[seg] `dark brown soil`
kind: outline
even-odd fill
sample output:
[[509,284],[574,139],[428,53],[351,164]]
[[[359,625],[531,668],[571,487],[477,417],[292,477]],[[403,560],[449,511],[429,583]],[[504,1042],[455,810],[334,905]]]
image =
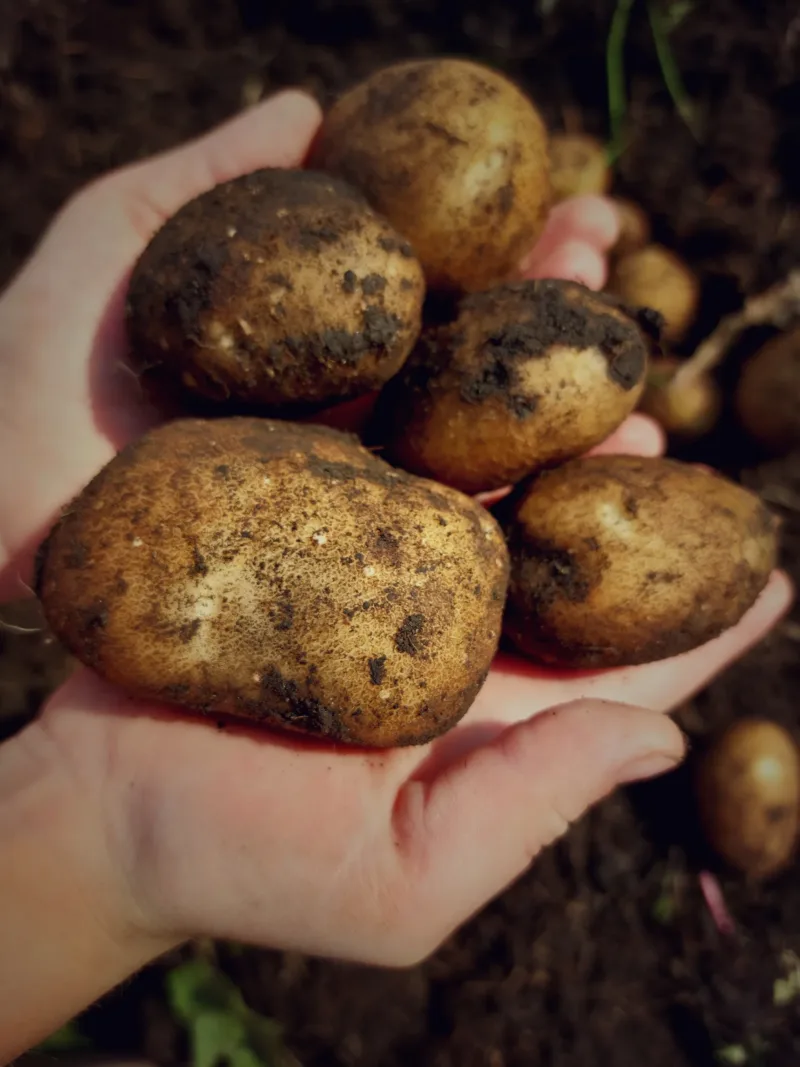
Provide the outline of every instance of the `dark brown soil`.
[[[684,1067],[725,1063],[786,1067],[800,1063],[800,1002],[774,1003],[773,985],[800,955],[800,865],[762,889],[722,872],[721,883],[740,932],[733,939],[716,932],[700,893],[697,874],[709,860],[695,834],[684,771],[610,799],[582,821],[515,886],[481,913],[423,966],[400,974],[220,946],[220,957],[254,1006],[284,1023],[289,1044],[306,1067],[532,1067]],[[450,51],[491,61],[529,86],[553,124],[569,124],[606,137],[604,42],[615,0],[349,0],[242,0],[239,12],[231,0],[15,0],[0,11],[0,277],[8,279],[66,195],[97,173],[195,134],[274,86],[300,82],[324,97],[390,58]],[[800,23],[795,0],[697,0],[672,36],[675,56],[697,108],[702,133],[696,142],[674,109],[659,72],[642,1],[636,4],[629,39],[631,141],[618,166],[618,190],[639,199],[653,215],[656,237],[689,257],[703,279],[702,310],[687,349],[748,294],[783,276],[800,258]],[[799,733],[800,611],[680,714],[695,737],[739,714],[764,713]],[[152,968],[88,1015],[82,1024],[103,1050],[145,1053],[164,1063],[185,1062],[181,1034],[163,1005],[161,968]],[[800,456],[763,464],[728,420],[694,452],[757,487],[785,518],[784,563],[800,581]],[[3,637],[2,707],[31,713],[47,687],[38,638]],[[742,358],[766,332],[750,331],[719,377],[729,389]]]

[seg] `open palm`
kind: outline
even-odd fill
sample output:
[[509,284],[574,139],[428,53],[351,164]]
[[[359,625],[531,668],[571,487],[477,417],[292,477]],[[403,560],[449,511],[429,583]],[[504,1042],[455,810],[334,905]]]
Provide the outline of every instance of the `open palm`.
[[[744,621],[711,644],[672,661],[605,672],[558,672],[500,655],[476,702],[459,726],[431,746],[382,752],[343,749],[240,727],[228,728],[129,700],[87,671],[76,672],[24,734],[24,744],[54,766],[87,815],[80,847],[93,850],[108,892],[101,909],[113,920],[138,925],[164,944],[200,933],[384,964],[405,964],[426,955],[457,925],[522,871],[537,852],[591,804],[622,782],[660,772],[682,757],[680,731],[659,712],[672,708],[765,634],[789,604],[787,579],[777,573]],[[184,202],[218,182],[262,166],[301,164],[320,119],[316,105],[302,94],[287,92],[194,143],[101,179],[68,204],[0,305],[0,592],[17,596],[29,576],[37,545],[61,507],[128,441],[158,421],[126,365],[122,306],[129,269],[155,229]],[[575,277],[596,288],[604,284],[604,251],[614,238],[614,216],[604,201],[588,198],[559,207],[525,268],[531,275]],[[661,439],[654,425],[635,415],[602,450],[658,453]]]

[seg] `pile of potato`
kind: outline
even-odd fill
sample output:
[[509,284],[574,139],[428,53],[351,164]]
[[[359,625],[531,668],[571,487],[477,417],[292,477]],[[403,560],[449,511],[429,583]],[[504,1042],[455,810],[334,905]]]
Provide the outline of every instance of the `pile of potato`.
[[[534,105],[505,77],[468,61],[426,60],[385,68],[343,96],[327,115],[306,170],[261,170],[213,189],[184,207],[155,236],[133,272],[126,310],[132,360],[150,390],[179,398],[205,417],[178,418],[121,451],[64,512],[39,554],[38,589],[51,627],[78,658],[134,694],[215,715],[233,715],[348,744],[387,747],[427,742],[451,728],[467,712],[486,676],[503,634],[522,654],[563,667],[611,667],[671,656],[705,642],[736,622],[758,596],[776,559],[774,520],[756,497],[714,473],[659,459],[584,456],[622,423],[642,398],[656,317],[640,304],[632,283],[620,295],[596,294],[573,282],[522,280],[519,266],[542,229],[554,197],[547,131]],[[317,424],[332,406],[378,393],[365,447],[357,438]],[[514,491],[491,510],[473,496],[510,486]]]

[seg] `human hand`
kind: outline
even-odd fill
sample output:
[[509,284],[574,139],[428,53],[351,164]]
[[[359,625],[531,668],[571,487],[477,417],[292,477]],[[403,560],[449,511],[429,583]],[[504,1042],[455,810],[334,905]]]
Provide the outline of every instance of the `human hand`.
[[[707,646],[674,660],[630,669],[580,673],[549,670],[501,655],[472,709],[454,730],[430,746],[382,752],[343,749],[234,725],[220,732],[215,723],[134,701],[82,669],[53,697],[34,724],[0,749],[0,836],[7,839],[0,895],[18,902],[0,918],[0,991],[13,959],[13,995],[0,998],[0,1032],[16,1035],[10,1054],[59,1021],[44,1006],[65,1017],[162,950],[192,935],[216,936],[387,965],[409,964],[433,950],[454,928],[502,888],[590,805],[623,782],[661,772],[682,758],[681,733],[661,712],[676,705],[764,635],[789,604],[790,590],[786,578],[777,574],[741,624]],[[122,309],[128,272],[154,230],[184,202],[215,183],[261,166],[300,164],[320,119],[316,105],[300,94],[282,94],[192,144],[103,178],[68,204],[0,303],[0,588],[9,597],[29,581],[33,552],[58,512],[120,447],[158,421],[126,366]],[[531,276],[570,276],[598,289],[605,279],[605,251],[615,238],[615,219],[606,201],[587,198],[558,207],[525,269]],[[635,415],[601,449],[654,454],[662,445],[655,425]]]

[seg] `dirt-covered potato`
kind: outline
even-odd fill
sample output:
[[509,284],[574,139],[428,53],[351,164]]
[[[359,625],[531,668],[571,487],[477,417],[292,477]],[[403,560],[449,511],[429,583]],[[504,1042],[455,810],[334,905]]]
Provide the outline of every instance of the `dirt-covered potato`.
[[550,153],[551,165],[550,174],[555,200],[563,200],[574,196],[590,194],[603,195],[610,189],[612,178],[605,148],[601,142],[587,134],[558,133],[550,136]]
[[723,860],[754,879],[763,879],[775,875],[787,866],[795,850],[800,822],[800,760],[797,747],[791,735],[775,722],[748,718],[739,720],[715,737],[696,766],[696,789],[700,819],[709,843]]
[[783,334],[779,334],[768,342],[746,362],[737,387],[735,401],[739,417],[747,433],[767,451],[777,454],[787,453],[800,446],[800,327]]
[[551,201],[547,130],[535,106],[513,83],[487,67],[457,58],[406,61],[380,70],[342,96],[326,116],[310,160],[314,166],[340,175],[364,192],[368,199],[413,245],[425,269],[429,286],[436,289],[478,291],[518,275],[520,261],[528,253],[543,227]]
[[651,233],[651,225],[648,216],[642,207],[634,201],[624,198],[614,197],[612,203],[619,219],[619,234],[616,242],[612,250],[613,255],[619,257],[640,249],[650,241]]
[[676,376],[683,365],[682,361],[667,356],[651,362],[647,378],[647,384],[639,406],[640,410],[657,420],[667,433],[677,438],[690,439],[702,436],[710,431],[716,423],[722,407],[721,393],[713,377],[707,373],[690,373]]
[[669,341],[677,341],[685,334],[694,319],[698,307],[700,291],[697,279],[687,264],[674,253],[661,245],[649,244],[644,247],[618,258],[614,263],[607,288],[626,302],[638,306],[650,307],[662,314],[664,318],[663,338]]
[[597,668],[643,663],[680,654],[715,637],[738,621],[764,587],[777,555],[774,518],[757,497],[714,472],[665,459],[619,456],[597,456],[577,459],[533,479],[509,502],[506,530],[511,558],[511,576],[505,624],[506,633],[522,652],[542,661],[574,667]]
[[388,459],[402,467],[473,494],[513,483],[536,468],[581,454],[607,437],[635,407],[643,390],[648,346],[637,322],[612,300],[573,282],[545,280],[516,282],[464,298],[452,324],[427,329],[400,374],[386,385],[378,401],[376,420],[385,435]]
[[175,381],[191,393],[216,401],[237,401],[276,413],[333,403],[374,390],[398,370],[411,349],[419,331],[424,282],[421,268],[408,243],[370,209],[359,192],[329,175],[297,170],[266,169],[222,184],[187,204],[157,232],[135,267],[128,293],[127,320],[134,364]]
[[498,642],[508,571],[507,552],[497,523],[480,505],[452,490],[395,471],[348,436],[329,429],[268,420],[178,420],[155,430],[114,458],[67,509],[42,549],[36,586],[53,631],[81,661],[133,693],[210,713],[253,719],[349,743],[383,747],[426,742],[452,726],[468,709],[485,677]]

